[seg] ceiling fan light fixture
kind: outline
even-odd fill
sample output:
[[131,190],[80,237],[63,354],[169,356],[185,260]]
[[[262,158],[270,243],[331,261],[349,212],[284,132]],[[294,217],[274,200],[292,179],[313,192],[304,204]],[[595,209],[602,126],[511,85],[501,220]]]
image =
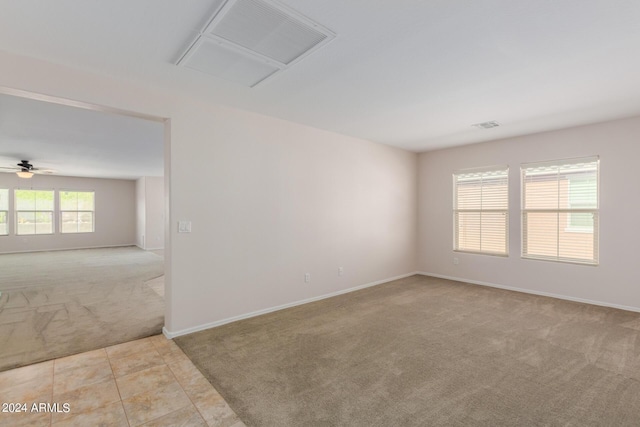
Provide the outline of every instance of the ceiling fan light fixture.
[[19,176],[18,177],[27,179],[31,178],[34,174],[35,173],[23,170],[22,171],[18,171],[15,173]]

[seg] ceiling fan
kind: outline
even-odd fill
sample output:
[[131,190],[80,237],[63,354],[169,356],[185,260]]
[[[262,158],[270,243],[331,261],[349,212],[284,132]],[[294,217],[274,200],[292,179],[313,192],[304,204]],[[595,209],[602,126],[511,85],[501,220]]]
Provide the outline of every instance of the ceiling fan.
[[0,170],[6,170],[15,171],[17,175],[21,178],[31,178],[35,174],[51,174],[55,171],[51,169],[44,169],[36,168],[26,160],[21,160],[16,166],[12,167],[0,167]]

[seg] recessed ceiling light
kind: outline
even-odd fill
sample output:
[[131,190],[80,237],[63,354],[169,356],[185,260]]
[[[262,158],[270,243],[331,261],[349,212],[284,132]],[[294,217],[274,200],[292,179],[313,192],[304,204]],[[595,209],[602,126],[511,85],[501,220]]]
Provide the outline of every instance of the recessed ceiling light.
[[482,129],[489,129],[494,128],[500,126],[500,124],[496,121],[488,121],[486,122],[485,122],[474,124],[471,126],[476,127]]

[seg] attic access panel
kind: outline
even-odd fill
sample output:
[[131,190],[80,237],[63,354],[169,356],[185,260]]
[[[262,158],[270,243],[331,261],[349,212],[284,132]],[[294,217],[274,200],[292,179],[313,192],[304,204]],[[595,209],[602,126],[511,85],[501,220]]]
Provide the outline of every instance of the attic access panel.
[[[326,44],[334,38],[335,34],[306,17],[298,13],[270,0],[227,0],[214,15],[177,64],[252,87],[292,65]],[[236,78],[231,71],[234,67],[238,67],[243,75]]]
[[206,34],[217,36],[286,65],[303,55],[328,38],[328,35],[314,28],[318,24],[304,22],[300,16],[296,17],[283,9],[260,0],[230,0],[206,29]]
[[202,37],[197,41],[184,58],[181,64],[185,67],[199,71],[237,83],[249,87],[253,87],[279,70],[277,66],[269,64],[258,58],[253,57],[221,43]]

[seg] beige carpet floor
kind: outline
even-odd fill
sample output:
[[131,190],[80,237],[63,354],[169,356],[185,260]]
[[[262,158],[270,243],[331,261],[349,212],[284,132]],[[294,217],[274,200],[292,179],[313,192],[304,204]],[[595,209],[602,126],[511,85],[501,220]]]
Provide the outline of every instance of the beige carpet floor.
[[414,276],[367,289],[180,337],[175,340],[248,426],[622,426],[640,426],[640,314],[422,276]]
[[0,371],[24,365],[108,346],[160,333],[164,322],[164,299],[151,287],[156,287],[163,274],[164,264],[162,257],[135,247],[110,248],[0,255]]

